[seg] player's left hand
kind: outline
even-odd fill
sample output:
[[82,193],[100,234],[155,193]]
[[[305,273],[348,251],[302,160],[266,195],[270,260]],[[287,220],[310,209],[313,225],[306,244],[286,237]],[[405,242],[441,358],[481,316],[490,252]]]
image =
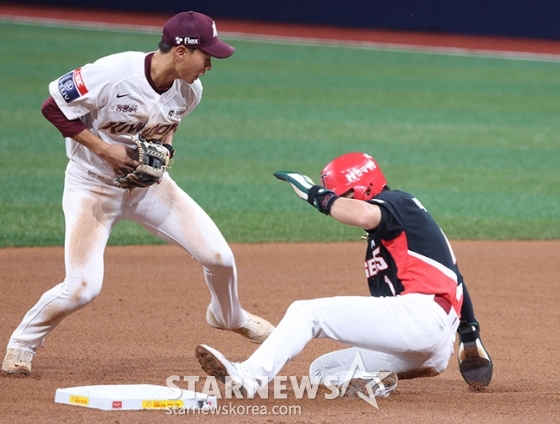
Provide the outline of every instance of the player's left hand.
[[285,171],[276,171],[273,175],[280,180],[288,182],[298,197],[306,201],[315,207],[321,212],[328,215],[332,204],[337,197],[335,193],[321,186],[317,185],[307,176],[300,173]]
[[291,186],[295,192],[297,196],[306,201],[308,201],[308,197],[310,189],[315,185],[311,179],[305,175],[298,173],[294,172],[280,171],[276,171],[273,175],[280,180],[288,182]]
[[170,157],[170,151],[162,145],[160,141],[154,140],[145,140],[141,135],[137,135],[132,138],[137,147],[135,157],[139,164],[133,171],[119,177],[114,180],[116,186],[124,189],[128,189],[136,187],[146,187],[160,182],[168,166]]

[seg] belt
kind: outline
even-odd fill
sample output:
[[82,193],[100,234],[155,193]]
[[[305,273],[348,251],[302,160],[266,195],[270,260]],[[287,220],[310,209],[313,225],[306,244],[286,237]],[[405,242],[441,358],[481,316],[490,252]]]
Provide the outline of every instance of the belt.
[[116,186],[114,180],[111,179],[97,174],[92,172],[93,171],[88,170],[87,173],[91,176],[105,183],[106,184],[113,186]]
[[434,301],[443,309],[446,314],[450,314],[449,313],[451,309],[451,303],[441,295],[437,294],[434,297]]

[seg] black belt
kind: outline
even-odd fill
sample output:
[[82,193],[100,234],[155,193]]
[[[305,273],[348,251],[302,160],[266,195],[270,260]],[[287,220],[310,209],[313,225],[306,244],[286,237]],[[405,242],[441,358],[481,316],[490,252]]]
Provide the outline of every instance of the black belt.
[[446,314],[450,314],[449,313],[451,309],[451,303],[441,295],[438,294],[434,296],[434,301],[443,309]]

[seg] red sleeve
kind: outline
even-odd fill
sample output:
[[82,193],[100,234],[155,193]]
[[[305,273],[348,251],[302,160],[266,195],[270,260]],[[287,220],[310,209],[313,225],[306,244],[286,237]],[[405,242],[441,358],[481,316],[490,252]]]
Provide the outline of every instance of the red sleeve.
[[44,116],[48,120],[61,132],[64,137],[73,137],[83,131],[86,127],[80,119],[68,120],[56,103],[52,96],[49,96],[42,105],[41,109]]

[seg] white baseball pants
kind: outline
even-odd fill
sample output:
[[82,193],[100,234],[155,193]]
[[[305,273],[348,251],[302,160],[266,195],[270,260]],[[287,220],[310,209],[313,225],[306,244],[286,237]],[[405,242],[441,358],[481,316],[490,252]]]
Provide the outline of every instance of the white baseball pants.
[[63,318],[86,305],[99,294],[102,286],[104,270],[103,255],[111,231],[120,220],[127,219],[136,222],[158,237],[187,251],[204,267],[204,277],[211,294],[212,307],[216,320],[226,328],[238,328],[244,324],[245,314],[238,299],[236,267],[232,251],[218,228],[205,211],[166,174],[160,184],[145,188],[125,190],[107,184],[74,163],[70,161],[66,171],[63,199],[63,209],[66,223],[65,242],[65,258],[66,276],[64,281],[43,294],[39,301],[30,309],[12,335],[8,346],[35,352],[44,342],[46,336]]
[[434,300],[434,295],[409,294],[395,297],[376,297],[346,296],[297,301],[292,304],[275,330],[242,366],[249,374],[270,380],[277,375],[286,362],[298,355],[312,338],[329,338],[355,347],[329,353],[318,358],[311,364],[309,375],[312,382],[318,377],[321,382],[338,383],[342,384],[348,376],[348,372],[359,350],[366,372],[387,371],[398,373],[430,370],[433,376],[445,370],[452,354],[455,334],[459,321],[453,308],[448,315]]

